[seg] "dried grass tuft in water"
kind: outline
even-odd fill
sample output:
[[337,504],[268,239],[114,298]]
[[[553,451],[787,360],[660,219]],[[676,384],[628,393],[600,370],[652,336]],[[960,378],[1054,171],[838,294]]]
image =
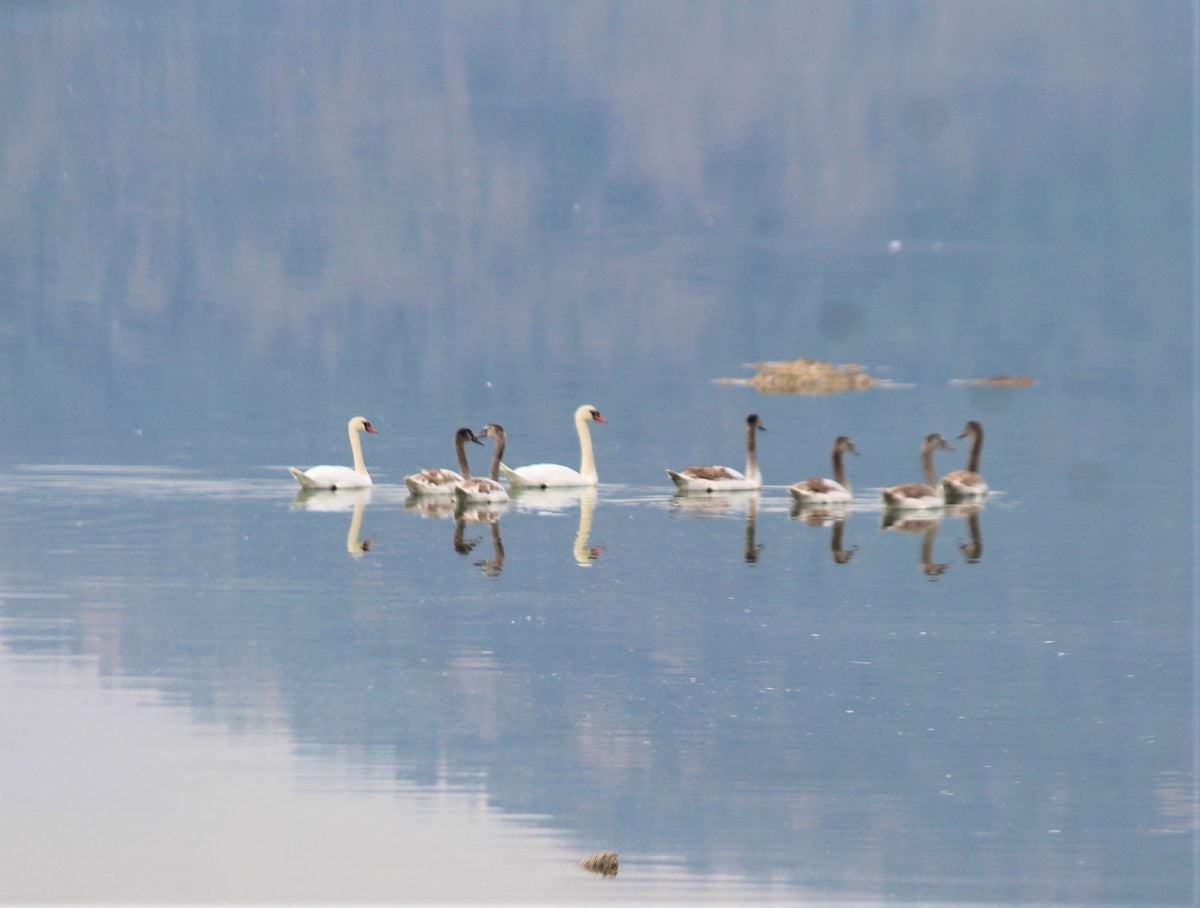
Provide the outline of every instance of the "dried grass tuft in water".
[[618,874],[619,864],[618,852],[600,852],[592,855],[580,862],[581,866],[590,872],[607,877],[613,877]]
[[758,373],[749,379],[722,378],[718,382],[732,384],[746,384],[765,394],[800,394],[819,395],[866,390],[884,383],[870,376],[857,364],[838,365],[818,360],[801,358],[793,361],[781,362],[761,362],[753,364]]

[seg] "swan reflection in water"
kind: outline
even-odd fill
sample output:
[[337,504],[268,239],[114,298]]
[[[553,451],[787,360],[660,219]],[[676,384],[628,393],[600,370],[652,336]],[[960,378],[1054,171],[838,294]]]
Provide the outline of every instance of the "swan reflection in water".
[[302,510],[314,512],[339,512],[352,511],[351,518],[346,537],[346,550],[353,557],[358,558],[371,550],[372,539],[362,539],[361,530],[365,506],[370,501],[373,490],[370,486],[362,488],[338,490],[301,489],[289,507],[293,510]]
[[513,486],[510,490],[514,504],[520,509],[549,514],[557,514],[579,504],[579,520],[572,551],[574,559],[580,567],[589,567],[604,554],[602,548],[589,545],[598,493],[596,487],[554,488],[539,489]]
[[845,525],[850,513],[850,503],[842,503],[811,505],[796,500],[792,505],[790,519],[802,521],[808,526],[816,528],[831,526],[830,545],[832,559],[837,564],[848,564],[860,546],[855,545],[847,549],[844,545],[844,535]]
[[467,526],[484,525],[489,526],[492,548],[492,558],[474,562],[475,566],[480,567],[488,577],[497,577],[502,573],[505,559],[505,554],[500,531],[500,518],[508,506],[507,502],[489,503],[460,504],[453,513],[454,529],[452,544],[455,552],[461,555],[469,555],[481,540],[465,538]]
[[595,488],[583,489],[580,495],[580,510],[578,527],[573,546],[573,556],[577,564],[582,567],[590,567],[602,554],[602,548],[589,546],[589,542],[597,499],[597,493]]
[[959,543],[959,549],[966,563],[973,564],[980,562],[983,555],[983,545],[980,516],[984,506],[981,501],[948,506],[946,512],[948,516],[965,519],[969,536],[969,541]]
[[460,513],[464,515],[468,524],[489,522],[489,516],[498,518],[506,512],[509,506],[509,502],[458,502],[454,496],[433,497],[426,495],[409,495],[405,498],[404,505],[406,513],[412,513],[424,519],[455,519]]
[[406,513],[413,513],[424,519],[452,519],[455,513],[456,503],[452,496],[448,497],[434,497],[423,495],[410,495],[405,498],[404,506]]
[[939,526],[944,516],[943,511],[922,511],[917,513],[888,510],[883,514],[882,529],[922,535],[919,560],[923,574],[931,580],[936,580],[950,568],[949,563],[938,563],[933,560],[933,551]]
[[714,492],[679,490],[669,499],[668,510],[672,513],[680,513],[700,519],[723,517],[741,510],[745,512],[745,522],[743,544],[743,559],[748,564],[757,563],[759,554],[765,546],[756,543],[756,530],[761,493],[757,491],[746,491]]

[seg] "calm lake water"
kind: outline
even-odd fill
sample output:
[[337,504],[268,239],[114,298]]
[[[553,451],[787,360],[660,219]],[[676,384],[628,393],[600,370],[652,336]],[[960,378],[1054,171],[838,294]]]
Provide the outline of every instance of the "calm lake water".
[[[1193,903],[1198,899],[1196,365],[1192,8],[1184,3],[758,4],[11,4],[0,18],[0,469],[0,901],[597,901],[794,900]],[[571,411],[587,401],[609,420],[592,428],[601,483],[593,492],[532,493],[462,515],[409,500],[402,477],[425,466],[452,466],[454,429],[504,423],[510,463],[578,461]],[[878,489],[920,477],[920,438],[941,431],[959,450],[937,456],[939,473],[963,466],[966,419],[986,425],[987,502],[887,527]],[[714,379],[751,375],[746,363],[802,357],[858,363],[893,386],[833,396],[768,395]],[[676,497],[664,468],[742,462],[744,418],[760,413],[761,493]],[[344,423],[356,414],[380,429],[363,443],[373,489],[300,498],[286,467],[349,462]],[[795,513],[786,485],[828,469],[836,435],[853,436],[854,504],[835,514]],[[1004,373],[1034,377],[1033,387],[992,389],[954,382]],[[618,876],[590,875],[579,861],[604,850],[620,853]]]

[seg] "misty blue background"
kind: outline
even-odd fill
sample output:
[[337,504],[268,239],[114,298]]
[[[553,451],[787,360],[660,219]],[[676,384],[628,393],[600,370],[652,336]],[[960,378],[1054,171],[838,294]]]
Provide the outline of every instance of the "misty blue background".
[[[1196,899],[1195,14],[1191,3],[1020,3],[13,3],[0,6],[0,497],[0,716],[22,746],[0,748],[0,801],[10,817],[0,856],[0,899],[456,899],[783,897],[937,900],[1185,902]],[[578,458],[569,414],[587,401],[610,420],[593,431],[601,480],[589,542],[603,553],[586,569],[571,556],[583,502],[515,503],[496,525],[464,527],[471,553],[456,552],[453,522],[405,508],[404,474],[450,463],[453,429],[498,420],[509,430],[509,463]],[[983,469],[996,493],[976,520],[983,558],[963,557],[973,529],[960,513],[934,527],[935,578],[921,570],[921,535],[881,530],[877,487],[918,477],[917,444],[926,431],[955,435],[970,417],[988,427]],[[285,466],[347,462],[344,422],[359,413],[381,430],[364,445],[377,486],[362,512],[367,554],[346,553],[349,512],[299,509]],[[802,356],[856,363],[902,387],[829,397],[768,397],[712,379],[750,375],[745,363]],[[663,467],[742,460],[742,421],[762,414],[763,495],[702,510],[671,499]],[[826,469],[835,435],[850,434],[864,454],[849,464],[858,499],[843,527],[850,563],[830,558],[830,529],[793,518],[785,485]],[[622,852],[621,876],[593,881],[574,862],[607,848]],[[1034,376],[1031,390],[970,389],[950,381],[1004,373]],[[386,861],[405,834],[433,841],[427,859]],[[497,865],[482,872],[464,838],[483,829]],[[340,837],[303,820],[316,803],[339,816]],[[503,571],[489,578],[481,568],[501,537]],[[262,836],[223,850],[254,817]]]

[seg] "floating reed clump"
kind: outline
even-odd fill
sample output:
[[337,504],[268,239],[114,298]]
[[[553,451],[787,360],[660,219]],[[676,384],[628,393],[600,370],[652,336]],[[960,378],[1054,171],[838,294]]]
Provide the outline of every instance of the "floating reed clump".
[[727,378],[717,379],[720,383],[748,385],[765,394],[798,394],[821,395],[863,390],[882,385],[881,381],[870,376],[858,364],[834,364],[818,360],[801,358],[793,361],[769,362],[758,362],[749,367],[756,369],[756,374],[748,379]]
[[581,866],[590,872],[607,877],[613,877],[618,874],[619,866],[618,852],[602,852],[591,855],[580,862]]
[[1035,379],[1027,375],[1015,376],[1002,374],[991,377],[968,379],[952,379],[951,383],[957,385],[1004,388],[1022,388],[1033,387],[1036,383]]

